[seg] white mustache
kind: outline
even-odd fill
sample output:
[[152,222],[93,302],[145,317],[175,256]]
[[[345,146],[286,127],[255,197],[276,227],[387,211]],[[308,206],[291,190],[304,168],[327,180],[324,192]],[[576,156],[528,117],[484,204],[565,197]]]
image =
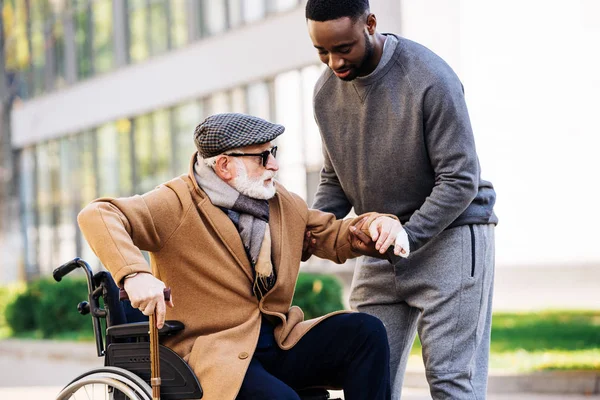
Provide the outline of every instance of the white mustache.
[[270,171],[265,171],[261,177],[260,178],[261,181],[263,182],[267,180],[272,179],[276,176],[276,172]]

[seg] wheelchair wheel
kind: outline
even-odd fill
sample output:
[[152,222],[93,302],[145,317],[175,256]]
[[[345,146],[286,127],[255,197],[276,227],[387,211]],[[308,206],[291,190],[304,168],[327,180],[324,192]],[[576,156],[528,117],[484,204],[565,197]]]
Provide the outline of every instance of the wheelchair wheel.
[[84,399],[89,400],[100,399],[104,399],[118,400],[122,399],[137,400],[152,400],[152,390],[149,385],[136,375],[131,372],[121,368],[111,367],[104,367],[88,371],[76,378],[63,389],[57,397],[57,400],[65,400],[69,399],[74,400]]

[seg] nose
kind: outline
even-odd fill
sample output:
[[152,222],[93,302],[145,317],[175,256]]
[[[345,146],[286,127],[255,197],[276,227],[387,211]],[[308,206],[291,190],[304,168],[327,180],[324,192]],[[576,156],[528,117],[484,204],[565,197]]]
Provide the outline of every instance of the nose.
[[274,156],[270,154],[267,160],[267,163],[265,167],[267,170],[278,171],[279,167],[278,161],[277,160]]
[[329,58],[329,62],[328,64],[329,68],[333,70],[337,70],[341,68],[345,63],[344,59],[341,57],[331,54]]

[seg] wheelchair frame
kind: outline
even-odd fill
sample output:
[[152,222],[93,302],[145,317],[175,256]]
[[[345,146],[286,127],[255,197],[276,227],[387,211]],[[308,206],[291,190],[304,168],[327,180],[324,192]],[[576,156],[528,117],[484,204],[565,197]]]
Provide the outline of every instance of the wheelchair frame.
[[[107,388],[104,394],[108,393],[114,400],[128,399],[139,400],[153,400],[150,384],[150,359],[149,322],[118,323],[119,318],[125,320],[119,300],[119,289],[108,272],[102,271],[94,275],[90,266],[87,262],[78,257],[53,270],[53,277],[58,283],[65,276],[77,268],[82,268],[86,275],[88,290],[88,301],[82,301],[77,308],[82,315],[91,314],[98,358],[104,357],[104,367],[96,368],[86,372],[73,379],[57,396],[57,400],[70,399],[72,395],[82,388],[89,394],[87,387],[92,386],[92,390],[96,390],[96,385]],[[159,345],[161,381],[160,395],[162,400],[202,399],[203,394],[201,386],[196,376],[190,367],[181,357],[166,346]],[[329,393],[323,389],[309,389],[296,392],[302,400],[329,400]],[[170,320],[158,332],[159,338],[173,335],[184,329],[184,323]],[[101,318],[106,320],[106,331],[103,336]],[[104,298],[104,308],[100,308],[100,297]]]

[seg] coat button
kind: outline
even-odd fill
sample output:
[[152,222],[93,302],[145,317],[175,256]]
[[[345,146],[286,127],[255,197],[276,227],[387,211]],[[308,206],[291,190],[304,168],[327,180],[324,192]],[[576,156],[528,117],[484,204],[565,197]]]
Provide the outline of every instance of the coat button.
[[241,359],[245,359],[249,357],[249,354],[246,352],[241,352],[238,357]]

